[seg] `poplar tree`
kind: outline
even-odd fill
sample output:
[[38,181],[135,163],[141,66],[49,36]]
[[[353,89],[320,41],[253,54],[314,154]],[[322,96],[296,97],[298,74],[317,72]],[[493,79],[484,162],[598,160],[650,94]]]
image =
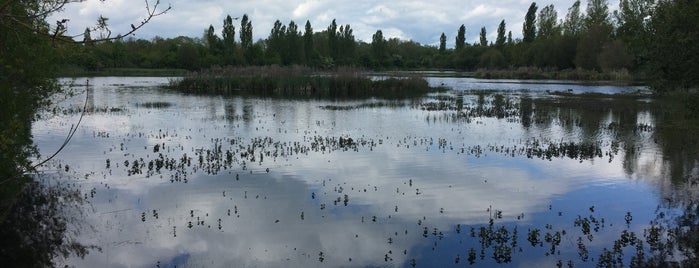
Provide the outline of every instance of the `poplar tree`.
[[583,23],[584,17],[580,12],[580,4],[582,3],[578,0],[568,9],[568,14],[567,14],[562,26],[563,28],[563,34],[567,36],[577,37],[581,32],[583,27]]
[[338,54],[338,41],[337,24],[335,19],[333,19],[330,25],[329,25],[327,29],[328,39],[328,46],[330,51],[330,55],[333,59],[337,60]]
[[525,16],[525,20],[523,24],[523,41],[527,43],[534,41],[536,36],[536,18],[537,6],[535,2],[532,2]]
[[462,49],[465,45],[465,26],[462,24],[459,28],[457,34],[455,42],[455,49],[458,50]]
[[314,53],[313,29],[309,20],[307,20],[305,26],[305,28],[303,38],[304,54],[307,65],[311,63],[313,59]]
[[383,63],[385,60],[387,52],[386,53],[387,46],[386,41],[383,36],[383,34],[381,30],[377,30],[375,34],[372,36],[372,40],[371,47],[374,60],[376,61],[379,66],[383,65]]
[[247,15],[248,14],[244,14],[241,20],[240,36],[241,44],[246,60],[248,64],[252,63],[253,59],[253,53],[252,49],[253,43],[252,24]]
[[538,29],[537,38],[542,39],[548,39],[555,36],[559,34],[560,31],[558,25],[558,21],[557,12],[555,9],[553,4],[543,7],[539,13],[538,22]]
[[233,20],[229,14],[223,21],[223,31],[222,29],[223,45],[224,63],[229,65],[234,64],[235,44],[235,28],[233,25]]
[[503,47],[506,41],[505,33],[506,29],[505,30],[506,27],[505,20],[502,20],[499,25],[498,28],[497,32],[497,36],[495,45],[498,47]]
[[442,33],[440,37],[440,41],[439,50],[441,52],[445,52],[446,50],[446,41],[447,37],[446,37],[445,33]]

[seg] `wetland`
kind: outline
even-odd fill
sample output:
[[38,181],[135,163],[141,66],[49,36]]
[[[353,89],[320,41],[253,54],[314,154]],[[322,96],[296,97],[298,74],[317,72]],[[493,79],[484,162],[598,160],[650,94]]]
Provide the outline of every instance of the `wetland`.
[[536,80],[494,80],[429,74],[425,79],[430,86],[449,89],[408,98],[298,98],[240,95],[200,95],[176,92],[168,88],[174,78],[134,77],[77,78],[61,80],[77,94],[56,100],[57,109],[42,112],[31,130],[42,160],[60,147],[75,122],[81,122],[68,145],[34,177],[63,206],[48,217],[68,219],[59,233],[80,245],[78,254],[56,254],[51,258],[55,266],[100,267],[362,267],[529,266],[552,267],[624,266],[639,267],[676,263],[691,264],[697,257],[697,183],[699,179],[696,119],[684,114],[683,108],[651,95],[644,87],[579,84],[575,82]]

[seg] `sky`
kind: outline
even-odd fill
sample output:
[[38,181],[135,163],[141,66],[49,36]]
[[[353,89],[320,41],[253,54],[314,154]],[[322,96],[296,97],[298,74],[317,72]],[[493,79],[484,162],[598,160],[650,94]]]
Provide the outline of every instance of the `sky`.
[[[456,33],[461,24],[465,25],[467,42],[473,43],[478,40],[481,27],[486,27],[488,40],[494,42],[498,25],[501,20],[505,19],[507,31],[511,31],[514,38],[520,38],[522,34],[522,24],[531,0],[502,0],[498,1],[482,0],[436,0],[424,1],[406,0],[402,1],[354,0],[267,0],[245,1],[211,0],[161,0],[159,8],[164,9],[169,5],[173,8],[164,15],[155,18],[136,33],[135,38],[148,39],[158,36],[165,38],[173,38],[178,36],[201,37],[209,25],[213,25],[220,37],[223,20],[228,14],[235,18],[247,14],[252,22],[254,40],[267,38],[275,21],[280,20],[285,26],[292,20],[302,28],[306,21],[309,20],[315,32],[325,30],[334,18],[339,26],[349,24],[353,30],[355,39],[370,42],[373,34],[379,29],[387,39],[396,37],[404,40],[412,40],[425,45],[438,45],[441,33],[447,34],[447,47],[453,47]],[[60,20],[64,18],[70,19],[68,24],[69,34],[74,35],[82,33],[86,27],[93,27],[100,15],[109,18],[109,24],[113,33],[124,33],[130,31],[130,24],[137,24],[146,17],[146,2],[137,0],[88,0],[80,3],[70,3],[63,11],[54,15],[49,21]],[[559,21],[565,18],[568,9],[576,0],[536,2],[539,9],[552,3],[558,12]],[[611,11],[617,9],[618,1],[610,0],[609,5]],[[240,26],[239,21],[234,21],[237,39]],[[588,1],[582,0],[581,9],[583,13]],[[149,0],[151,8],[156,0]]]

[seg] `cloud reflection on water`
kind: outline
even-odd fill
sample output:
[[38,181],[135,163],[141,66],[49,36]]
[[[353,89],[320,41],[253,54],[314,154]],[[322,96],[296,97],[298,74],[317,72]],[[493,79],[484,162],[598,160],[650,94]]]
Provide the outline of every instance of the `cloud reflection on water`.
[[[74,142],[61,156],[61,162],[69,164],[77,175],[93,174],[80,183],[84,189],[96,188],[96,198],[89,199],[91,215],[84,220],[94,229],[81,231],[86,244],[101,244],[103,252],[90,254],[84,260],[72,259],[66,262],[76,266],[151,267],[155,265],[214,266],[382,266],[389,255],[393,264],[404,266],[434,240],[422,237],[424,227],[453,236],[455,224],[486,225],[494,210],[503,210],[504,222],[530,222],[529,216],[517,221],[516,216],[541,213],[570,193],[592,186],[629,183],[621,161],[555,159],[551,161],[505,156],[495,153],[481,157],[459,153],[459,148],[476,144],[518,144],[519,140],[531,138],[568,139],[585,135],[555,126],[532,129],[500,119],[480,118],[480,125],[425,121],[425,115],[438,114],[409,108],[372,108],[343,111],[323,111],[324,101],[295,101],[181,96],[148,90],[116,90],[108,87],[96,90],[96,106],[129,107],[126,114],[92,114],[87,116]],[[126,174],[123,162],[157,157],[152,146],[165,143],[164,153],[175,158],[186,152],[192,158],[196,148],[211,148],[213,139],[239,139],[245,147],[251,139],[272,136],[275,141],[307,144],[312,137],[347,136],[381,142],[375,148],[360,147],[359,152],[348,151],[316,152],[247,163],[248,170],[223,170],[219,175],[207,175],[201,170],[188,174],[188,183],[169,182],[168,171],[149,177]],[[56,123],[71,117],[38,122],[34,127],[35,139],[43,153],[51,150],[65,124]],[[134,102],[156,100],[175,103],[174,107],[166,109],[146,109],[134,107]],[[579,197],[568,202],[587,202],[595,197]],[[438,138],[448,141],[448,146],[437,148]],[[111,171],[103,169],[106,158],[112,161]],[[110,137],[94,137],[95,132],[107,131]],[[100,84],[120,84],[111,77]],[[646,162],[658,161],[646,153]],[[341,200],[346,194],[349,201],[346,207]],[[224,150],[242,144],[225,144]]]

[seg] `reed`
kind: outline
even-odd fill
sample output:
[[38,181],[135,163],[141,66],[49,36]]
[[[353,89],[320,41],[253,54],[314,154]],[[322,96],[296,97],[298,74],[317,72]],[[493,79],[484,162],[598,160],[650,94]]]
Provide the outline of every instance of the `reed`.
[[478,78],[493,79],[524,79],[567,80],[590,81],[613,81],[619,83],[634,83],[636,79],[626,70],[607,71],[602,72],[578,69],[555,70],[551,69],[544,69],[533,67],[520,67],[511,69],[495,70],[480,69],[473,75]]
[[170,83],[171,88],[183,92],[193,94],[203,94],[224,95],[245,94],[263,96],[290,97],[339,98],[367,98],[371,97],[390,98],[397,98],[418,97],[430,92],[441,91],[445,89],[430,87],[424,79],[416,76],[402,77],[374,78],[367,76],[365,72],[350,68],[339,69],[332,72],[315,72],[307,67],[295,66],[286,67],[272,66],[263,66],[259,67],[241,67],[213,68],[203,72],[191,73],[181,79],[173,80]]

